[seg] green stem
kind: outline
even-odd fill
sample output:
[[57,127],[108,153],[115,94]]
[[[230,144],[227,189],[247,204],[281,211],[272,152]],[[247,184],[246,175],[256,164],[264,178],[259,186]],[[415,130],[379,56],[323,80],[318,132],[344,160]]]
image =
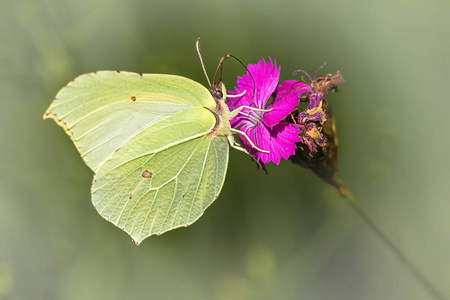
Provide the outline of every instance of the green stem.
[[446,299],[442,293],[434,286],[412,262],[405,253],[383,228],[380,227],[372,218],[360,205],[355,199],[351,193],[349,192],[345,198],[347,202],[358,215],[367,222],[368,225],[378,234],[381,239],[385,241],[390,248],[398,257],[403,263],[406,267],[409,272],[427,291],[434,299],[442,300]]

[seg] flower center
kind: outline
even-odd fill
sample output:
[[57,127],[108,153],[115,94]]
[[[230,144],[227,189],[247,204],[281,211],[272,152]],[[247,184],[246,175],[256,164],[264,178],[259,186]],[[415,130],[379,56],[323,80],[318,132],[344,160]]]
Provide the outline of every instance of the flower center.
[[264,116],[265,112],[261,111],[257,111],[251,110],[248,113],[247,118],[248,116],[248,121],[255,126],[260,124],[262,119]]

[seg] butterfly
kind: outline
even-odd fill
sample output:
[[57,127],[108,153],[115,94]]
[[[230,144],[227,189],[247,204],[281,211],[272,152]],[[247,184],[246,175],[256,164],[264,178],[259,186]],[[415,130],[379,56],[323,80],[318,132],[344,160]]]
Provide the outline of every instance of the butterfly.
[[[226,89],[221,82],[215,83],[215,76],[209,90],[197,82],[181,76],[161,74],[143,74],[119,71],[100,71],[79,76],[59,91],[44,115],[44,119],[53,119],[70,137],[84,161],[94,173],[91,191],[92,203],[101,216],[129,234],[137,245],[150,235],[163,233],[176,228],[190,225],[196,221],[218,196],[223,186],[229,158],[229,145],[244,151],[235,141],[232,134],[241,132],[232,128],[229,120],[239,112],[230,112],[226,103]],[[199,44],[197,39],[197,49],[204,69]],[[219,64],[218,69],[228,56],[224,56]]]

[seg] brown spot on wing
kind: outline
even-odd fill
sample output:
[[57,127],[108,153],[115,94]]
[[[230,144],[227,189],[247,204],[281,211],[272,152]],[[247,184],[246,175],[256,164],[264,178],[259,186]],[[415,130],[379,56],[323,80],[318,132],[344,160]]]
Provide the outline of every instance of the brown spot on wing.
[[153,173],[148,170],[144,170],[142,174],[142,177],[145,178],[151,178],[153,177]]

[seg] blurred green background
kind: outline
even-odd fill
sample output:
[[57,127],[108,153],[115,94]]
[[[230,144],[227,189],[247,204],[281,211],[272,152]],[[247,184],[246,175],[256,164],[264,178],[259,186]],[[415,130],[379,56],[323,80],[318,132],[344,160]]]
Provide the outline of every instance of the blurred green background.
[[[122,70],[147,73],[165,73],[183,75],[206,85],[194,45],[196,38],[201,36],[204,61],[211,77],[221,55],[232,53],[246,63],[255,63],[263,57],[273,57],[282,67],[282,80],[292,79],[291,72],[300,68],[312,73],[324,62],[328,63],[322,75],[340,70],[346,80],[339,92],[326,97],[335,113],[339,132],[341,174],[359,201],[394,238],[424,274],[446,297],[450,299],[450,200],[449,122],[447,116],[450,106],[447,97],[450,36],[450,4],[447,0],[417,1],[309,1],[279,0],[239,1],[193,0],[189,1],[87,0],[0,0],[0,299],[358,299],[432,299],[391,251],[339,196],[336,190],[308,171],[284,160],[279,166],[269,166],[269,175],[257,170],[254,163],[243,154],[232,150],[227,178],[220,197],[193,226],[147,239],[137,248],[130,237],[98,215],[90,201],[91,171],[84,164],[68,136],[52,121],[43,121],[42,116],[59,89],[77,75],[97,70]],[[226,61],[223,79],[231,90],[237,76],[246,72],[236,61]]]

